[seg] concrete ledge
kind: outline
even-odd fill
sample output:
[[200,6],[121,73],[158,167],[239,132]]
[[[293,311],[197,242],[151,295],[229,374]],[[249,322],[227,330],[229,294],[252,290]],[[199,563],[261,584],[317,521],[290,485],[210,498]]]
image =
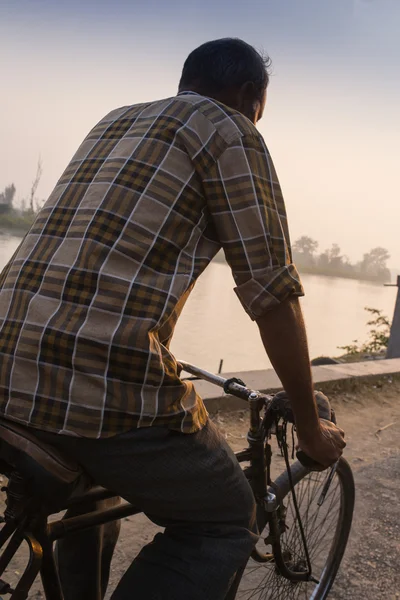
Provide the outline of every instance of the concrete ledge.
[[[314,383],[316,388],[327,392],[335,388],[338,383],[348,384],[357,381],[372,380],[383,376],[400,374],[400,358],[393,359],[364,361],[356,363],[338,364],[312,367]],[[195,383],[197,391],[203,399],[207,408],[211,413],[220,410],[239,410],[248,407],[246,402],[230,395],[221,394],[220,388],[204,381],[199,381]],[[222,374],[224,378],[236,377],[242,379],[248,387],[267,393],[282,389],[281,383],[274,370],[264,370],[229,373]]]

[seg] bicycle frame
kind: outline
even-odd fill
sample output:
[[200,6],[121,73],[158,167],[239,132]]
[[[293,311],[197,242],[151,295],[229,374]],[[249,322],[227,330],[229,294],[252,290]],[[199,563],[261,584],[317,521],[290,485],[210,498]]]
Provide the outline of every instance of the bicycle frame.
[[[40,571],[46,598],[50,600],[63,600],[62,592],[53,552],[53,543],[69,534],[143,512],[127,502],[118,506],[86,513],[48,523],[46,514],[23,518],[13,529],[7,522],[0,531],[0,549],[11,538],[7,546],[0,556],[0,578],[23,541],[28,543],[30,554],[28,565],[14,590],[0,580],[0,593],[12,593],[11,600],[25,600],[36,577]],[[275,539],[272,544],[273,552],[262,557],[256,551],[252,557],[260,562],[274,560],[282,575],[292,580],[307,579],[308,573],[293,574],[286,568],[279,542],[279,523],[277,513],[278,502],[269,484],[269,470],[272,454],[270,445],[265,441],[266,423],[260,416],[263,408],[268,408],[272,401],[272,397],[247,388],[239,379],[228,379],[215,375],[184,362],[180,362],[184,370],[198,379],[203,379],[219,386],[226,392],[248,401],[250,412],[250,423],[247,448],[234,454],[239,462],[249,462],[250,466],[247,472],[257,503],[263,510],[265,517],[265,524],[269,522],[272,535]],[[97,501],[114,497],[114,494],[101,487],[94,487],[80,497],[72,497],[65,505],[62,510],[78,506],[89,501]]]

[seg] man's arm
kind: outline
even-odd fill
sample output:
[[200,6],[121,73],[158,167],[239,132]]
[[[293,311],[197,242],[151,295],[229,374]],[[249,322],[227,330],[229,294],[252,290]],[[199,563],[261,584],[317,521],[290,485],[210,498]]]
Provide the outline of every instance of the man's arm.
[[330,423],[318,418],[314,395],[305,329],[297,297],[304,294],[298,273],[292,259],[285,207],[282,193],[275,170],[262,136],[254,129],[249,133],[249,125],[243,124],[243,134],[231,141],[215,162],[203,164],[204,154],[197,154],[198,170],[202,175],[204,189],[211,218],[236,282],[235,292],[249,316],[258,323],[265,348],[293,406],[301,449],[318,463],[327,466],[338,458],[345,444],[340,430]]
[[319,419],[314,398],[313,386],[305,327],[299,302],[296,297],[291,297],[273,309],[267,312],[261,317],[257,321],[264,346],[272,364],[282,384],[290,399],[299,433],[310,428],[317,431],[319,424]]
[[297,433],[301,449],[314,460],[324,466],[328,466],[339,458],[345,445],[342,431],[329,422],[319,419],[314,395],[311,371],[305,327],[299,302],[296,297],[291,297],[257,319],[263,343],[271,362],[289,397],[295,418]]

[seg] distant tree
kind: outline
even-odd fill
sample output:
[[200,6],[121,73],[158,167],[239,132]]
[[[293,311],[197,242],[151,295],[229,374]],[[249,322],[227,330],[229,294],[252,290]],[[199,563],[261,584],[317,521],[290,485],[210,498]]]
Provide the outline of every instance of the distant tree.
[[317,250],[319,245],[317,241],[308,236],[301,236],[293,245],[293,250],[294,256],[296,263],[300,266],[311,266],[315,265],[315,254]]
[[16,190],[15,186],[12,182],[12,184],[6,187],[3,192],[0,193],[0,213],[6,213],[11,211],[13,207],[13,201],[15,196]]
[[330,249],[325,250],[318,258],[317,264],[319,268],[324,273],[336,276],[353,277],[355,272],[354,266],[350,263],[349,259],[346,255],[342,255],[339,244],[333,243]]
[[343,264],[343,257],[341,254],[341,250],[338,244],[334,243],[330,249],[325,250],[319,257],[318,264],[323,268],[331,270],[340,269]]
[[293,254],[295,262],[301,272],[306,273],[325,274],[331,276],[351,278],[381,282],[390,281],[391,277],[390,271],[387,267],[387,262],[390,257],[389,253],[385,248],[379,247],[374,248],[369,252],[363,255],[363,260],[356,264],[352,264],[347,256],[343,254],[339,245],[335,243],[329,248],[320,254],[317,254],[318,242],[309,236],[303,235],[293,243]]
[[338,268],[338,269],[342,267],[343,263],[343,257],[341,254],[341,250],[338,244],[334,243],[332,246],[330,250],[328,250],[329,262],[330,266],[334,269]]
[[39,208],[38,203],[36,199],[36,193],[43,171],[41,158],[39,157],[37,165],[37,169],[36,173],[35,178],[32,183],[30,192],[29,201],[29,209],[32,214],[36,212]]
[[14,184],[7,186],[3,192],[0,192],[0,236],[3,231],[12,231],[19,235],[24,234],[31,226],[44,201],[39,201],[36,194],[40,181],[42,173],[42,163],[40,157],[37,164],[36,174],[31,186],[30,192],[28,197],[22,199],[19,207],[12,206],[16,191]]
[[326,250],[318,256],[318,267],[324,271],[328,269],[330,262],[329,256],[329,252],[330,251]]
[[350,262],[349,257],[345,254],[342,258],[342,263],[341,267],[343,274],[344,275],[351,276],[355,274],[355,269],[354,265]]
[[293,249],[297,252],[305,254],[314,255],[319,245],[317,241],[308,236],[301,236],[293,245]]
[[382,247],[376,247],[369,252],[364,254],[362,260],[358,265],[358,269],[361,275],[365,277],[382,281],[389,281],[391,277],[389,269],[387,267],[387,262],[390,257],[388,250]]

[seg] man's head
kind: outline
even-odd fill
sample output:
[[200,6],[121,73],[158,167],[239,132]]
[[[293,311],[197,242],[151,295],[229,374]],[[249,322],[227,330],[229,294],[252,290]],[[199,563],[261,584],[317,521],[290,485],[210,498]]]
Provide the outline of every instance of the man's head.
[[242,113],[254,123],[261,118],[264,109],[266,98],[266,90],[269,80],[268,69],[271,63],[269,57],[264,57],[251,46],[242,40],[234,38],[224,38],[203,44],[190,53],[184,64],[183,70],[179,86],[179,92],[186,91],[193,91],[215,99]]

